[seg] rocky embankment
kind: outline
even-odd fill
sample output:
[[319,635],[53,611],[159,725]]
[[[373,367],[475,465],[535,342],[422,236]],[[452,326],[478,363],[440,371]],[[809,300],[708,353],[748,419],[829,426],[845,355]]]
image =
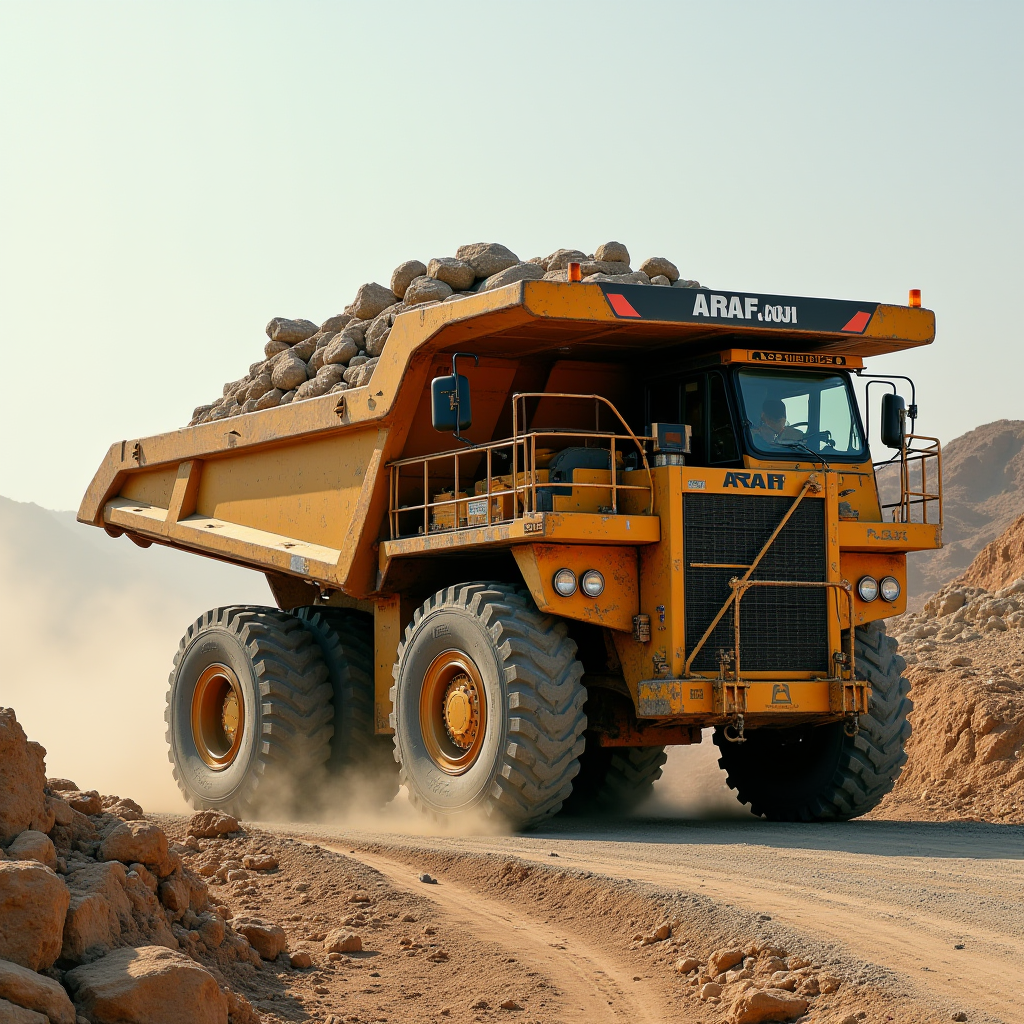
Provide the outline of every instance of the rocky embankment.
[[397,316],[408,310],[442,302],[450,302],[524,280],[567,281],[569,262],[580,262],[583,281],[693,288],[700,287],[697,281],[681,279],[676,265],[664,257],[649,257],[636,272],[631,269],[628,249],[620,242],[607,242],[588,255],[576,249],[560,249],[550,255],[525,261],[499,243],[478,243],[460,246],[453,257],[406,261],[395,268],[388,286],[373,282],[361,285],[349,306],[319,325],[304,319],[273,318],[267,325],[263,358],[253,363],[243,377],[224,385],[221,398],[195,408],[190,426],[367,385]]
[[917,615],[909,613],[890,622],[890,631],[899,641],[899,652],[906,660],[914,705],[908,763],[892,792],[874,813],[874,817],[945,820],[958,818],[1024,824],[1024,517],[1020,517],[998,538],[981,551],[966,572],[936,592]]
[[198,815],[185,844],[169,843],[167,835],[131,800],[80,790],[68,780],[45,779],[44,748],[28,740],[11,709],[0,709],[0,1020],[6,1024],[123,1024],[127,1022],[188,1022],[192,1024],[248,1024],[260,1020],[246,999],[225,983],[223,971],[239,963],[257,966],[261,957],[242,930],[232,926],[224,907],[211,900],[209,886],[181,858],[199,843],[196,835],[238,830],[238,822],[220,815]]

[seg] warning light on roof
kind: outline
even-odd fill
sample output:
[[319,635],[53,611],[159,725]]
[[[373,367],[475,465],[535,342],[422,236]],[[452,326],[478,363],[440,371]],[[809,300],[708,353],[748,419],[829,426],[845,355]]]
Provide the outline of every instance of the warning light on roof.
[[909,306],[913,308],[921,308],[921,290],[916,288],[909,290]]
[[581,264],[578,262],[568,262],[568,281],[571,283],[580,283],[582,279],[581,270]]

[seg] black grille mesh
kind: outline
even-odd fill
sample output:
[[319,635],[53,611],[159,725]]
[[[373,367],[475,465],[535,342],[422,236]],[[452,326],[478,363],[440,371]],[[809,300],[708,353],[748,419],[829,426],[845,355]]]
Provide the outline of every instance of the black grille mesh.
[[[729,579],[743,576],[744,568],[695,568],[692,563],[751,563],[795,499],[791,497],[708,495],[684,495],[685,610],[687,654],[692,651],[729,595]],[[741,671],[828,671],[827,588],[758,587],[748,590],[741,603]],[[825,578],[825,543],[824,500],[805,497],[755,571],[753,579],[824,582]],[[734,649],[733,615],[731,607],[696,657],[693,670],[718,670],[720,649]]]

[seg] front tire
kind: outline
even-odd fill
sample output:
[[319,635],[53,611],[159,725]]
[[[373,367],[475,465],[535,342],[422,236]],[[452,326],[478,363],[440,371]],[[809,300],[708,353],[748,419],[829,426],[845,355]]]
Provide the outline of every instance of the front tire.
[[181,641],[169,679],[165,715],[167,741],[175,779],[185,799],[196,809],[222,809],[238,817],[272,813],[291,814],[299,801],[304,784],[328,759],[333,726],[331,691],[320,650],[298,619],[276,609],[232,606],[210,610],[191,625]]
[[721,726],[715,730],[715,741],[721,752],[719,763],[741,802],[750,804],[753,813],[773,821],[821,821],[853,819],[873,809],[893,787],[907,759],[905,745],[911,734],[909,683],[902,675],[906,661],[896,654],[897,642],[885,634],[883,623],[874,622],[855,630],[855,657],[857,677],[871,682],[871,696],[868,713],[860,717],[858,734],[849,737],[841,721],[821,726],[749,730],[744,743],[729,743]]
[[564,623],[538,611],[528,593],[504,583],[467,583],[438,592],[416,611],[399,648],[391,692],[395,755],[412,803],[438,820],[471,812],[502,816],[517,828],[531,827],[557,813],[570,791],[584,745],[586,691],[581,682],[583,670]]

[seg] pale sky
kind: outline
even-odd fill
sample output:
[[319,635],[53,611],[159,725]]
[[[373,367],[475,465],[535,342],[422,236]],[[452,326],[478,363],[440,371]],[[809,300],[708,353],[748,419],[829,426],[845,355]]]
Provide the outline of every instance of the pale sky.
[[996,417],[1024,418],[1021,295],[1024,5],[1017,3],[487,3],[37,3],[0,3],[0,364],[4,369],[0,494],[54,508],[75,508],[110,442],[178,427],[261,355],[266,321],[277,315],[322,320],[344,308],[364,280],[387,281],[398,262],[452,254],[464,242],[500,240],[523,258],[620,239],[634,258],[666,254],[685,275],[719,288],[898,302],[915,286],[938,316],[938,340],[931,349],[876,360],[872,368],[916,377],[922,430],[946,440]]

